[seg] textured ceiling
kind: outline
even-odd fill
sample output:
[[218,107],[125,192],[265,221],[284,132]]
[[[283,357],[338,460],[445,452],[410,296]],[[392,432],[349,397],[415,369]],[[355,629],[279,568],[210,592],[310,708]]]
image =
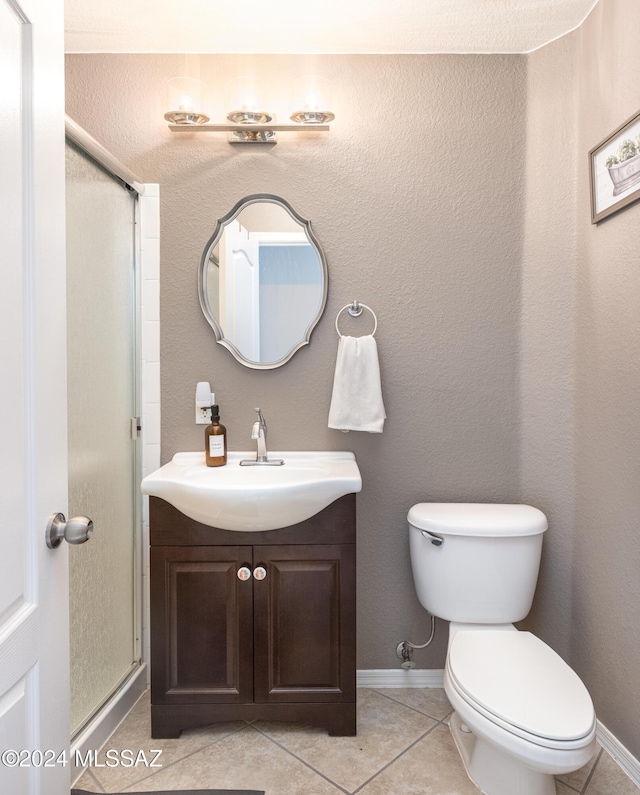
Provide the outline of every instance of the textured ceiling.
[[509,53],[530,51],[578,27],[597,0],[301,0],[128,0],[66,0],[66,52],[261,53]]

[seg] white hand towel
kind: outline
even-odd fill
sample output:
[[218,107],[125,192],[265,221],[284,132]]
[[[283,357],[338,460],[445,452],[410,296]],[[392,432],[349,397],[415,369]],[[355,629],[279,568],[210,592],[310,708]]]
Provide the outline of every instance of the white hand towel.
[[381,433],[386,416],[382,398],[379,362],[376,341],[372,335],[358,337],[342,336],[339,341],[328,427],[342,430],[354,430]]

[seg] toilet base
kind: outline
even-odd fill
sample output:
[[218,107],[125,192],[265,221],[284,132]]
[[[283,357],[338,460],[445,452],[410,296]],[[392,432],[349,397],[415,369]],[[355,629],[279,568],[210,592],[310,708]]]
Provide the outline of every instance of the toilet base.
[[455,711],[450,717],[450,727],[453,738],[465,766],[468,776],[484,795],[557,795],[554,776],[531,769],[513,757],[503,753],[473,732],[461,730],[462,721]]

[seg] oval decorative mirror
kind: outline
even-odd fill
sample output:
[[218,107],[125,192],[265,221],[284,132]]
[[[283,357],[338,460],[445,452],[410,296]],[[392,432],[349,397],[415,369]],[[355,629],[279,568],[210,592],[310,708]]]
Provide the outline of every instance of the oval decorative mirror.
[[203,313],[215,332],[217,341],[228,349],[241,364],[257,369],[271,369],[285,364],[300,347],[309,343],[311,333],[321,316],[327,301],[328,276],[325,258],[311,230],[311,223],[297,214],[284,199],[268,194],[255,194],[244,198],[225,216],[218,221],[212,236],[205,246],[199,270],[199,296]]

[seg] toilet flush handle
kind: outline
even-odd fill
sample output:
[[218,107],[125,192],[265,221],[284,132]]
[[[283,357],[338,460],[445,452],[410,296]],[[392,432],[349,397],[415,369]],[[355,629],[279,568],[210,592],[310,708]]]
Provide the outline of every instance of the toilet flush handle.
[[443,538],[425,530],[421,530],[421,534],[425,539],[430,540],[432,544],[438,547],[442,545],[444,540]]

